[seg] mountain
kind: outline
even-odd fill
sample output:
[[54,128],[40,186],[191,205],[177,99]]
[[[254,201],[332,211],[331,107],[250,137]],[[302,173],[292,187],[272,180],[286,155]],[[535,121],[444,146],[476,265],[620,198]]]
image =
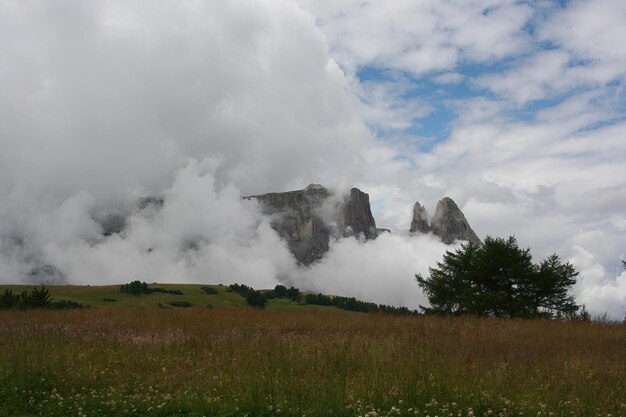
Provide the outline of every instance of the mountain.
[[473,230],[462,212],[453,200],[449,197],[445,197],[438,202],[434,215],[430,223],[430,230],[434,234],[440,237],[443,242],[447,244],[451,244],[456,240],[463,240],[468,241],[476,245],[482,245],[481,241]]
[[428,233],[430,230],[427,213],[424,207],[417,201],[414,206],[412,219],[410,229],[409,231],[412,233],[419,232],[424,233]]
[[331,238],[354,236],[361,236],[365,239],[374,239],[377,235],[376,224],[371,212],[369,201],[369,195],[353,187],[347,195],[336,195],[324,187],[318,184],[312,184],[302,190],[264,194],[244,197],[244,198],[257,200],[264,214],[272,216],[272,226],[287,243],[290,250],[300,264],[308,265],[322,258],[329,249],[329,243]]

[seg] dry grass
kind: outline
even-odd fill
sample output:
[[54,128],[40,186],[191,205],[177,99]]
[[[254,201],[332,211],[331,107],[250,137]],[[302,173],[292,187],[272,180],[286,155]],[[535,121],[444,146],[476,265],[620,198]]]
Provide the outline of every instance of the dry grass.
[[0,415],[62,415],[133,415],[165,416],[176,415],[246,415],[349,416],[406,415],[426,417],[489,416],[626,416],[626,327],[543,321],[482,320],[469,318],[397,317],[339,312],[282,312],[245,309],[212,309],[160,310],[136,308],[104,308],[79,311],[0,312]]

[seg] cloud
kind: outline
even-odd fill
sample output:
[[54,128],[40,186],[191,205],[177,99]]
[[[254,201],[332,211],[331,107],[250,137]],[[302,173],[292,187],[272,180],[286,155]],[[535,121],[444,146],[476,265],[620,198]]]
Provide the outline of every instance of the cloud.
[[377,131],[384,133],[404,130],[413,127],[416,120],[425,116],[432,111],[432,107],[425,100],[415,97],[411,97],[406,93],[410,85],[404,80],[400,78],[395,80],[383,82],[379,81],[363,82],[357,84],[357,94],[363,107],[360,113],[367,124]]
[[408,72],[419,75],[438,70],[454,69],[461,61],[484,62],[502,58],[529,49],[530,39],[523,29],[533,14],[533,10],[526,4],[505,0],[497,0],[488,2],[468,1],[443,2],[431,0],[417,2],[400,0],[391,2],[362,2],[354,0],[336,1],[316,1],[300,0],[299,5],[318,16],[320,26],[328,38],[333,54],[344,69],[351,71],[362,65],[380,66]]
[[[0,173],[3,193],[22,186],[39,192],[54,189],[67,196],[76,189],[89,189],[99,199],[140,183],[151,189],[161,188],[188,157],[212,156],[222,160],[218,181],[236,181],[245,193],[281,189],[315,179],[320,182],[336,176],[336,167],[343,167],[346,172],[359,170],[359,149],[372,145],[374,140],[358,117],[347,80],[330,55],[321,32],[315,26],[314,18],[288,2],[230,2],[208,5],[153,2],[147,10],[143,2],[94,4],[69,1],[54,5],[38,2],[28,5],[17,2],[6,2],[0,11],[1,29],[0,53],[6,58],[0,81],[2,95],[3,133],[0,138]],[[302,178],[293,178],[293,166],[299,166]]]
[[[324,270],[321,265],[303,272],[253,202],[241,199],[241,195],[298,188],[312,181],[338,187],[355,184],[370,153],[388,153],[369,132],[349,80],[328,52],[326,40],[312,16],[289,2],[166,3],[116,2],[95,5],[72,0],[56,4],[12,2],[0,5],[0,52],[6,59],[0,73],[0,108],[2,112],[0,144],[0,282],[27,282],[118,283],[136,279],[152,282],[238,282],[265,288],[293,279],[326,292],[350,287],[318,284],[315,277]],[[358,293],[365,298],[404,301],[390,295],[400,287],[420,293],[413,281],[414,266],[425,267],[426,261],[407,257],[402,266],[390,264],[399,257],[379,258],[378,270],[388,270],[393,280],[379,298],[375,290]],[[329,260],[342,265],[342,271],[357,270],[362,254],[372,251],[372,245],[349,240],[336,242]],[[392,86],[376,94],[389,100],[388,116],[374,117],[381,125],[397,105],[399,88]],[[126,227],[108,236],[102,236],[102,219],[116,215]],[[163,196],[163,208],[137,206],[140,197]],[[380,240],[374,246],[383,253],[391,253],[394,240]],[[384,278],[370,274],[344,277],[354,283]],[[428,254],[443,248],[436,242]]]
[[434,77],[433,81],[438,84],[456,84],[462,81],[464,77],[463,76],[463,75],[457,72],[446,72],[441,74]]
[[416,273],[428,275],[428,268],[440,260],[444,252],[455,248],[444,244],[437,238],[430,235],[410,236],[406,233],[384,233],[374,240],[363,242],[353,239],[342,239],[332,244],[330,253],[318,263],[307,269],[300,269],[295,272],[293,281],[311,290],[356,297],[360,299],[373,301],[390,305],[399,305],[417,309],[419,304],[427,305],[427,299],[418,291],[413,277]]
[[[576,295],[599,314],[605,306],[615,318],[624,314],[623,282],[625,182],[624,44],[619,42],[626,18],[623,1],[568,2],[562,6],[504,0],[439,2],[265,1],[186,3],[127,1],[96,3],[68,0],[56,3],[13,1],[0,4],[0,251],[0,281],[9,282],[32,280],[47,274],[58,280],[85,283],[121,282],[136,279],[181,282],[241,282],[263,288],[279,282],[300,282],[312,289],[392,303],[422,303],[412,276],[435,262],[445,248],[427,237],[411,241],[401,233],[409,227],[412,204],[418,199],[431,214],[438,200],[448,195],[457,202],[480,237],[513,235],[539,259],[555,252],[575,262],[581,273]],[[300,270],[263,216],[238,196],[301,188],[311,182],[339,189],[356,186],[369,193],[377,224],[397,232],[371,242],[337,241],[324,261],[308,270]],[[123,216],[128,226],[123,233],[102,237],[100,221],[104,216]],[[165,199],[162,210],[137,208],[139,197],[161,194]],[[449,133],[441,140],[425,139],[419,129],[428,123]],[[360,81],[361,70],[370,68],[387,76]]]
[[623,301],[626,300],[626,272],[616,272],[613,277],[594,257],[590,252],[586,251],[583,247],[577,246],[571,261],[580,273],[581,278],[577,284],[578,296],[578,301],[586,305],[587,309],[598,314],[607,313],[609,317],[618,319],[626,318],[626,306]]

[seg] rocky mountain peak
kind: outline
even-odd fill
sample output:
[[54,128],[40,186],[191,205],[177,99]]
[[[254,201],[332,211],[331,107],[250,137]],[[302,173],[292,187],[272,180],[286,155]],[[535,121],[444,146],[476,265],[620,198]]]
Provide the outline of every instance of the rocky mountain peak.
[[430,229],[435,235],[439,236],[444,243],[450,244],[457,240],[465,240],[477,245],[481,245],[482,243],[474,231],[473,231],[463,213],[452,199],[448,197],[445,197],[438,202],[435,212],[430,225]]
[[287,243],[290,250],[300,264],[308,265],[322,258],[328,250],[331,237],[336,238],[350,236],[362,236],[366,239],[374,239],[377,235],[376,224],[371,212],[369,201],[369,195],[356,188],[351,189],[347,196],[336,196],[326,188],[318,184],[310,184],[306,189],[243,197],[247,199],[256,199],[264,213],[272,217],[272,226]]
[[413,214],[410,229],[409,231],[412,233],[419,232],[424,233],[428,233],[430,230],[427,213],[424,207],[420,203],[416,201],[413,210]]

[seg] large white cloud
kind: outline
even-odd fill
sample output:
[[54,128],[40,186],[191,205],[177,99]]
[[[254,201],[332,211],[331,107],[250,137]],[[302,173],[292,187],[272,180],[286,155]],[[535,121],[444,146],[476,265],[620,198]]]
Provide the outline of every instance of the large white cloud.
[[[488,2],[452,1],[333,2],[285,1],[168,2],[118,1],[100,3],[67,0],[57,3],[9,1],[0,4],[0,209],[0,271],[2,283],[26,277],[33,265],[53,264],[75,282],[117,282],[133,279],[180,281],[237,281],[267,287],[279,281],[298,283],[311,289],[355,295],[381,302],[415,304],[422,301],[412,277],[434,263],[446,248],[427,237],[411,240],[400,231],[408,229],[413,201],[418,200],[432,213],[437,200],[447,194],[457,201],[480,236],[513,234],[539,258],[556,251],[571,260],[582,273],[575,293],[595,312],[609,311],[614,318],[626,314],[626,293],[620,259],[626,256],[624,226],[626,152],[623,89],[625,46],[612,40],[626,28],[622,1],[570,2],[564,6],[499,0]],[[312,181],[339,188],[355,185],[370,193],[377,224],[399,232],[365,244],[350,240],[335,242],[327,258],[312,269],[300,270],[265,220],[240,195],[303,187]],[[466,82],[475,94],[457,100],[449,95],[440,104],[455,113],[446,139],[429,149],[420,146],[432,139],[393,133],[417,125],[434,110],[434,103],[408,93],[414,80],[428,79],[442,89]],[[94,217],[107,210],[130,215],[126,235],[103,238]],[[136,198],[157,193],[167,197],[162,212],[137,211]],[[362,67],[374,67],[388,76],[361,83],[356,75]],[[555,101],[523,119],[514,114],[539,100]],[[498,69],[486,74],[462,73],[466,63]],[[368,126],[385,137],[377,140]]]

